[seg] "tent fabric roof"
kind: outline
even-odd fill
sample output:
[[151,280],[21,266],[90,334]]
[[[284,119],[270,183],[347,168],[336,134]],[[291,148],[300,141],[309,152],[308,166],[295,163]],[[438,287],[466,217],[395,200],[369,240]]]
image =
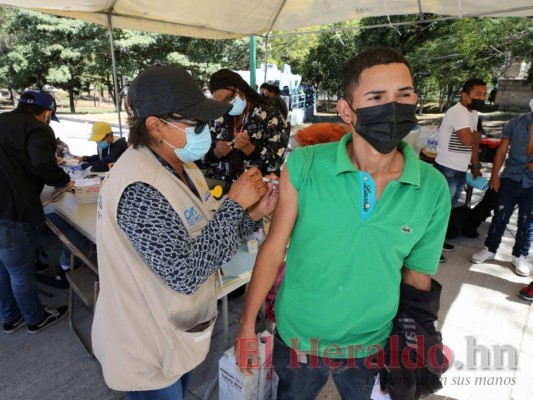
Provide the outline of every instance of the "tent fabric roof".
[[373,16],[396,15],[427,13],[449,16],[533,16],[533,5],[531,0],[512,0],[504,4],[499,0],[397,0],[222,0],[46,0],[0,0],[0,6],[28,8],[41,12],[84,20],[107,26],[110,12],[112,27],[212,39],[225,39],[242,37],[254,34],[259,35],[271,31],[289,31],[304,27],[321,25],[348,20]]

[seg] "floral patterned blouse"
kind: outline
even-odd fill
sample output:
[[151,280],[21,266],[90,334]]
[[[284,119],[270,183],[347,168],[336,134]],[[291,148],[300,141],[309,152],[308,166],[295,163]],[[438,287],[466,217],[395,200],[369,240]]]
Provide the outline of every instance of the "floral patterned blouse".
[[[212,143],[210,151],[206,154],[204,164],[200,167],[206,170],[205,177],[223,180],[230,183],[237,179],[244,171],[244,169],[254,166],[260,169],[263,174],[274,173],[278,174],[283,161],[289,138],[290,128],[277,110],[267,109],[257,106],[245,115],[242,126],[235,127],[236,118],[227,114],[211,123],[210,128]],[[222,159],[217,159],[214,154],[214,148],[218,140],[231,142],[241,131],[247,131],[250,138],[250,142],[255,146],[255,150],[248,156],[238,149],[234,149]]]

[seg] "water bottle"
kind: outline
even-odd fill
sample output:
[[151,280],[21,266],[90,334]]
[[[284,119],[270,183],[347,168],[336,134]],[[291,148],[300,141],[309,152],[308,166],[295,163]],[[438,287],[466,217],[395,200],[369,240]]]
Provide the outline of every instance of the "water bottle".
[[437,142],[436,138],[429,138],[427,142],[427,149],[431,152],[436,153],[437,149]]
[[435,152],[437,152],[438,142],[438,138],[436,137],[434,138],[433,139],[433,152],[437,153]]
[[79,165],[72,165],[70,168],[70,175],[72,180],[80,179],[80,173],[81,173]]

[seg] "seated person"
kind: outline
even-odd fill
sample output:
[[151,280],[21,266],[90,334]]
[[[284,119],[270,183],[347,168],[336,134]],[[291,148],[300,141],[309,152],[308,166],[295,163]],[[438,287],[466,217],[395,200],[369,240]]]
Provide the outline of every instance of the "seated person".
[[91,167],[93,172],[105,172],[109,170],[109,164],[116,162],[121,155],[127,150],[127,143],[125,138],[114,138],[111,126],[106,122],[96,122],[92,128],[92,134],[89,139],[89,141],[93,141],[97,143],[97,148],[98,154],[90,156],[77,156],[75,158],[82,162],[81,166],[82,170]]

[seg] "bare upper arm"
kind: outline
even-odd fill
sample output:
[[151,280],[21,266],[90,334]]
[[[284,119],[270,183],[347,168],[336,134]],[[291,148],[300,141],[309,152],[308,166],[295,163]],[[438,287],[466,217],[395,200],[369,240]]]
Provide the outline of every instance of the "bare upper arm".
[[504,137],[502,137],[499,145],[496,151],[499,153],[501,153],[506,154],[510,144],[511,140],[511,139]]
[[298,214],[298,193],[292,184],[288,172],[288,166],[286,165],[281,175],[279,187],[279,198],[273,216],[268,235],[264,244],[268,247],[273,246],[273,249],[280,250],[284,250],[287,245]]
[[414,287],[420,290],[429,291],[431,290],[431,278],[429,275],[414,271],[404,267],[402,270],[402,282],[409,285]]
[[474,143],[474,137],[473,133],[471,129],[467,127],[468,128],[463,128],[455,131],[460,141],[463,145],[473,145]]

